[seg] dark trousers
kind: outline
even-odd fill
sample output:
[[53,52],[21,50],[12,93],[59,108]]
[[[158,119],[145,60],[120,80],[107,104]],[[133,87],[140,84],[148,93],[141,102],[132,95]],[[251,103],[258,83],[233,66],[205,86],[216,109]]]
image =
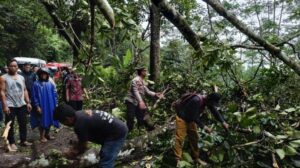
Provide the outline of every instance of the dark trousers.
[[142,126],[144,125],[149,131],[154,129],[154,127],[150,122],[150,118],[149,114],[148,114],[146,109],[144,110],[140,109],[138,105],[136,107],[133,103],[126,101],[127,111],[126,120],[127,126],[130,132],[133,128],[134,126],[134,117],[136,117],[138,125],[138,126]]
[[5,124],[6,124],[10,121],[12,121],[10,130],[9,131],[8,136],[8,140],[10,144],[14,144],[15,143],[14,132],[14,125],[15,117],[17,117],[17,119],[19,127],[19,131],[20,139],[21,143],[26,141],[27,133],[27,111],[26,106],[21,106],[23,107],[15,108],[9,108],[10,112],[10,114],[9,115],[5,114]]
[[70,101],[66,103],[71,106],[71,107],[77,111],[82,110],[83,106],[83,101]]

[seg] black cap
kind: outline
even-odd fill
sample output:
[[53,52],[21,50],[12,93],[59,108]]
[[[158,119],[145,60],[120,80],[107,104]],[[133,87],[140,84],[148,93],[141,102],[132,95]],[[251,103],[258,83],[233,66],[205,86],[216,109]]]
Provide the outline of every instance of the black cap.
[[135,70],[140,71],[145,70],[147,69],[143,66],[138,66],[140,67],[136,67]]
[[219,93],[212,93],[207,96],[208,101],[207,99],[209,105],[216,106],[216,107],[220,106],[220,102],[221,96]]
[[43,67],[39,69],[37,73],[38,75],[42,73],[47,73],[49,76],[50,73],[48,68]]

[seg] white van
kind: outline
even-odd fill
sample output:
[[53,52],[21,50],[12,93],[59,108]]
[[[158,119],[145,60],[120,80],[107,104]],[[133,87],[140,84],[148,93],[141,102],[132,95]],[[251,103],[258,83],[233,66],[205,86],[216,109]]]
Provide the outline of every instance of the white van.
[[44,67],[46,65],[46,61],[41,59],[36,58],[24,57],[17,57],[13,58],[16,59],[19,66],[19,68],[23,67],[25,63],[30,63],[31,65],[35,65],[39,67]]

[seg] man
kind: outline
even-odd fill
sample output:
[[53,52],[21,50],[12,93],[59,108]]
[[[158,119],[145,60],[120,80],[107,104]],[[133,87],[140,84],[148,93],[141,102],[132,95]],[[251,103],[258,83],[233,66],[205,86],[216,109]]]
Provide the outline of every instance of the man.
[[33,85],[33,84],[36,80],[36,76],[35,75],[31,70],[31,64],[28,62],[24,64],[24,67],[22,73],[20,74],[24,77],[25,81],[26,88],[29,96],[31,96],[31,89]]
[[66,100],[67,104],[74,108],[74,109],[78,111],[78,110],[82,110],[83,104],[83,97],[84,89],[82,86],[82,79],[78,74],[74,72],[71,78],[70,77],[66,84]]
[[[3,120],[3,113],[2,108],[1,95],[0,97],[0,128],[2,126],[1,123]],[[2,68],[0,75],[1,76],[7,73],[8,72],[7,67],[8,66],[6,66]]]
[[147,71],[144,66],[139,68],[136,68],[137,72],[137,76],[132,80],[129,91],[126,98],[125,99],[125,103],[127,107],[127,117],[126,115],[127,125],[130,132],[133,128],[134,124],[134,117],[136,117],[138,122],[138,126],[143,125],[147,128],[148,131],[154,130],[154,125],[150,124],[149,120],[145,118],[147,111],[147,107],[144,100],[146,94],[151,96],[152,97],[156,97],[161,98],[163,95],[160,93],[156,93],[152,91],[149,90],[145,84],[144,80],[147,75]]
[[184,142],[186,135],[188,135],[192,156],[196,164],[206,165],[206,163],[199,158],[199,150],[198,145],[199,139],[197,131],[197,125],[204,129],[206,132],[210,133],[211,129],[203,124],[201,120],[201,117],[204,112],[205,107],[209,107],[208,108],[217,120],[221,122],[224,129],[228,130],[229,125],[225,121],[222,115],[218,112],[217,107],[219,103],[221,97],[219,93],[213,93],[206,96],[198,94],[192,94],[181,99],[181,103],[179,108],[177,108],[176,125],[175,143],[174,152],[177,161],[177,165],[180,161],[182,156],[182,150]]
[[69,67],[63,71],[62,80],[62,98],[67,104],[67,99],[66,101],[67,96],[66,87],[68,80],[70,80],[70,77],[71,79],[73,75],[73,71],[72,67]]
[[71,150],[66,154],[70,157],[73,157],[84,152],[87,148],[87,142],[90,141],[94,143],[101,144],[100,158],[99,167],[104,168],[114,168],[114,162],[125,140],[128,130],[126,126],[122,121],[103,111],[96,110],[92,111],[91,110],[83,111],[76,111],[69,105],[64,104],[58,106],[54,114],[54,118],[58,120],[63,124],[74,128],[74,130],[78,138],[78,144]]
[[28,146],[32,144],[26,141],[27,133],[27,112],[30,112],[32,107],[31,106],[30,101],[26,87],[24,78],[21,75],[17,74],[18,69],[18,65],[16,59],[12,59],[7,62],[8,69],[8,73],[0,77],[0,91],[2,103],[3,111],[5,114],[5,124],[12,120],[10,131],[9,129],[8,138],[9,143],[11,151],[17,151],[17,146],[15,145],[14,132],[14,122],[16,116],[18,121],[19,127],[19,132],[21,144],[23,146]]
[[6,64],[3,69],[2,75],[3,74],[9,73],[8,72],[8,68]]

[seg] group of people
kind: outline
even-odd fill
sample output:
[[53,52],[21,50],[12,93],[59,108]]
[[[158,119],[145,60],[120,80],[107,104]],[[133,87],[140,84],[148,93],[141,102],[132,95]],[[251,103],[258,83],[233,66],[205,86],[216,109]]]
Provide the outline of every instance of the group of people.
[[[44,142],[52,138],[49,134],[49,130],[50,126],[59,126],[59,122],[67,126],[74,127],[74,131],[78,138],[78,144],[65,154],[70,157],[74,157],[84,152],[87,148],[88,141],[101,145],[99,166],[103,168],[109,168],[114,167],[114,162],[126,139],[127,133],[133,130],[136,117],[138,126],[145,126],[148,132],[156,128],[149,120],[145,98],[146,94],[147,95],[161,99],[165,96],[161,93],[149,90],[144,81],[147,75],[147,71],[145,67],[136,68],[137,76],[132,80],[125,102],[127,108],[126,115],[126,123],[106,112],[99,110],[82,110],[82,100],[83,88],[81,85],[81,78],[69,69],[63,80],[64,97],[65,103],[58,105],[58,98],[56,90],[54,86],[49,80],[49,74],[46,69],[42,68],[37,72],[38,79],[33,84],[30,90],[26,88],[26,82],[22,76],[17,74],[17,61],[11,60],[7,63],[8,69],[8,73],[0,78],[0,89],[1,97],[6,123],[11,120],[13,122],[16,115],[19,122],[21,144],[26,145],[30,145],[26,140],[26,113],[32,109],[32,126],[39,127],[41,135],[40,141]],[[198,126],[209,133],[212,131],[208,126],[204,126],[202,119],[205,107],[209,109],[216,119],[221,122],[225,130],[228,130],[229,126],[217,109],[221,96],[217,93],[212,93],[208,95],[193,94],[189,96],[182,101],[180,107],[176,111],[176,124],[174,153],[177,163],[181,161],[184,141],[186,136],[188,136],[193,158],[195,163],[205,165],[206,163],[200,159],[198,143],[199,139],[197,131]],[[12,129],[9,134],[9,142],[12,147],[16,148]],[[30,93],[31,99],[29,97]]]
[[[20,143],[21,146],[30,146],[33,144],[27,141],[27,132],[28,114],[30,114],[30,124],[32,129],[39,128],[40,136],[39,142],[44,143],[55,138],[50,135],[50,126],[59,127],[59,123],[53,116],[55,109],[58,105],[58,96],[55,82],[51,77],[49,69],[45,67],[38,67],[36,66],[32,67],[30,63],[25,63],[21,71],[19,71],[18,64],[15,58],[7,61],[6,69],[0,77],[0,97],[2,109],[0,113],[5,115],[5,125],[11,120],[10,129],[8,135],[9,146],[6,148],[13,152],[18,150],[14,136],[14,122],[16,117],[17,119],[19,127]],[[67,103],[70,103],[73,99],[74,91],[73,85],[69,84],[69,80],[74,80],[74,78],[79,79],[78,75],[70,72],[65,74],[65,80],[68,92],[62,93],[68,95],[69,98]],[[81,93],[76,87],[75,92],[76,96]],[[73,107],[79,109],[77,104]]]

